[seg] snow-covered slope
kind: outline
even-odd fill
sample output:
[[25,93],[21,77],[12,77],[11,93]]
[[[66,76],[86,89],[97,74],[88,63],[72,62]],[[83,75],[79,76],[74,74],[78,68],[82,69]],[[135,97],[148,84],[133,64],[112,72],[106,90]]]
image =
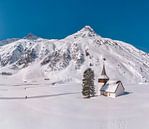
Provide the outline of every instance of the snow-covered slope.
[[11,39],[1,40],[0,42],[0,46],[6,45],[6,44],[14,42],[20,39],[18,38],[9,38]]
[[103,63],[103,58],[106,59],[105,63],[108,76],[112,79],[119,79],[126,83],[127,82],[131,83],[142,82],[149,82],[149,55],[142,51],[129,44],[123,42],[105,38],[103,38],[95,33],[95,32],[90,26],[86,26],[76,33],[69,36],[64,39],[58,40],[55,39],[51,40],[41,38],[31,34],[23,38],[0,47],[0,72],[10,72],[14,75],[11,76],[16,76],[23,80],[45,79],[49,79],[54,82],[66,81],[75,80],[80,81],[82,77],[83,72],[87,67],[91,67],[95,71],[96,79],[97,79],[101,72],[102,67]]

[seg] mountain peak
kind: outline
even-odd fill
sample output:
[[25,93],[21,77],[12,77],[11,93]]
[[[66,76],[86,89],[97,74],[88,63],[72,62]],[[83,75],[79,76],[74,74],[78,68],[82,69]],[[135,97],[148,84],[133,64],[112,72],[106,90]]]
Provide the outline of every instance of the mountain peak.
[[80,30],[81,31],[86,31],[95,33],[94,29],[90,26],[88,25],[87,25]]
[[39,38],[39,37],[32,33],[28,33],[24,38],[24,39],[35,40]]
[[79,37],[86,38],[91,37],[89,38],[96,36],[96,32],[89,26],[87,25],[84,27],[79,31],[72,35],[76,38]]

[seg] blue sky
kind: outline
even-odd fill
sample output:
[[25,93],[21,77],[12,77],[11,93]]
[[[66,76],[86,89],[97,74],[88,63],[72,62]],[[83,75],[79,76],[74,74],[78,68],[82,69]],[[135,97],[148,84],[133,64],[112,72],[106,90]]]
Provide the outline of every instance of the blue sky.
[[90,25],[99,35],[128,42],[145,51],[149,52],[149,0],[0,0],[0,40],[13,37],[22,37],[31,32],[39,36],[46,38],[63,38],[66,36],[71,34],[80,29],[86,25]]

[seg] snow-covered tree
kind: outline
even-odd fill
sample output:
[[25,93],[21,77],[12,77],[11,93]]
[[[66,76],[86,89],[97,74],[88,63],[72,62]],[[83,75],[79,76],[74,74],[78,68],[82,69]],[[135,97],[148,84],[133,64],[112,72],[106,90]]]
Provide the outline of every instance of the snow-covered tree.
[[95,96],[95,92],[94,81],[94,71],[90,68],[89,68],[85,70],[83,75],[82,86],[83,87],[82,91],[82,95],[88,98]]

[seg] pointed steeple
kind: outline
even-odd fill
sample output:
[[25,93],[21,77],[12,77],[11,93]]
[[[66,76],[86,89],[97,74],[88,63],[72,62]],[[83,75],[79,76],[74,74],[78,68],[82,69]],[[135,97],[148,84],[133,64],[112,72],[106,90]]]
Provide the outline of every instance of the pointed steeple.
[[100,76],[99,77],[98,82],[101,83],[106,83],[109,79],[109,78],[106,73],[105,64],[103,62],[103,68]]
[[103,67],[101,75],[106,75],[105,64],[103,64]]
[[103,79],[109,79],[109,78],[106,73],[105,66],[105,64],[103,64],[103,67],[102,72],[100,78]]

